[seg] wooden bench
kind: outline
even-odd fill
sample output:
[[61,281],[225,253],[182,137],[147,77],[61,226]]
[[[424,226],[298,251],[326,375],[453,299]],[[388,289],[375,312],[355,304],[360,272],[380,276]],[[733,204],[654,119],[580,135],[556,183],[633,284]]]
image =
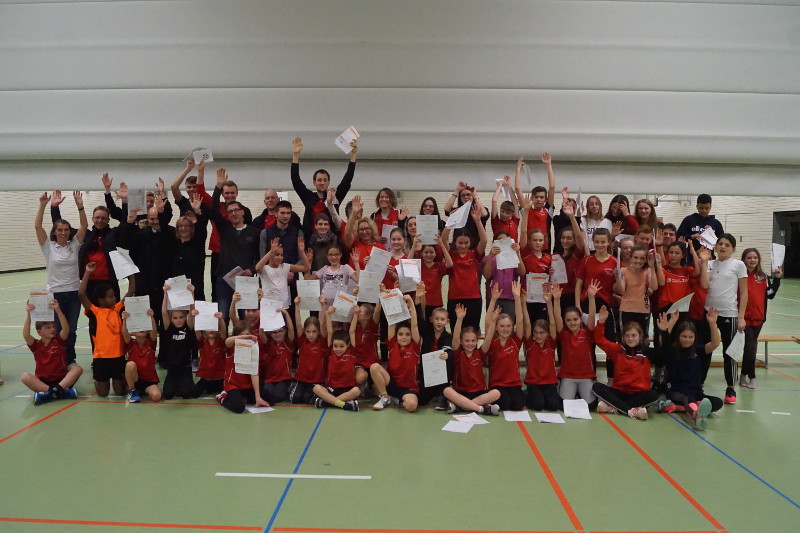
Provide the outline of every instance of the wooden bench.
[[800,335],[780,334],[761,334],[758,338],[757,342],[764,342],[764,367],[768,369],[768,344],[771,342],[796,342],[800,343]]

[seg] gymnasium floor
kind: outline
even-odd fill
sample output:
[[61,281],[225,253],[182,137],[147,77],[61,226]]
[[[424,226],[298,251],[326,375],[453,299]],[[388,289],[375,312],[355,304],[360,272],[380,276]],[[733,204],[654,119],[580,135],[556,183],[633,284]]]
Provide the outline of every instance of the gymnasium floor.
[[[240,531],[291,532],[616,532],[653,531],[759,533],[794,531],[800,521],[800,463],[795,452],[800,435],[800,345],[771,343],[770,368],[758,368],[758,391],[740,390],[738,403],[711,417],[706,433],[696,434],[679,416],[655,415],[647,422],[594,414],[591,421],[568,419],[563,425],[505,421],[502,416],[461,435],[440,430],[451,417],[428,408],[412,415],[392,409],[379,413],[367,408],[357,413],[281,405],[272,413],[234,415],[219,407],[212,398],[131,405],[117,397],[103,399],[93,396],[87,330],[79,331],[79,362],[86,371],[77,386],[80,399],[35,406],[18,376],[35,365],[20,336],[26,292],[43,284],[44,271],[0,275],[0,362],[5,383],[0,389],[0,532]],[[800,281],[786,281],[771,306],[765,333],[800,333]],[[723,394],[722,368],[711,368],[710,394]],[[284,477],[227,477],[218,473],[276,474]]]

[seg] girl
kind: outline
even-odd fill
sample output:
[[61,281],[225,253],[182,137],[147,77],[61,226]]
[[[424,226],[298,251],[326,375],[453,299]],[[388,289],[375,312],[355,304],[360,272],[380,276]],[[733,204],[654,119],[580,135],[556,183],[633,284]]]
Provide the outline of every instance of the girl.
[[[551,267],[552,259],[551,255],[543,251],[547,245],[547,237],[544,231],[537,227],[535,227],[529,231],[525,231],[520,237],[521,257],[525,270],[522,276],[531,273],[548,273]],[[528,312],[532,321],[548,318],[545,303],[527,302]],[[530,198],[523,198],[523,205],[524,210],[520,224],[520,228],[527,228],[527,220],[531,211]]]
[[756,389],[755,363],[758,337],[766,319],[767,301],[774,298],[779,288],[783,270],[779,267],[774,270],[774,277],[768,278],[762,270],[760,252],[754,248],[747,248],[742,255],[742,259],[747,269],[747,286],[748,290],[747,305],[744,316],[746,324],[744,331],[745,335],[745,344],[743,356],[740,385],[752,389]]
[[396,267],[399,264],[401,259],[407,258],[406,249],[406,243],[405,234],[403,230],[399,228],[394,228],[390,234],[390,248],[391,256],[385,277],[382,282],[387,288],[393,288],[399,277]]
[[[164,292],[162,303],[162,322],[164,329],[161,338],[162,347],[160,352],[167,370],[163,387],[163,395],[165,399],[170,400],[177,394],[185,399],[192,398],[194,383],[191,368],[191,354],[195,348],[194,317],[184,310],[168,310],[168,293],[170,286],[165,284],[163,288]],[[194,287],[188,284],[188,290],[193,293]]]
[[581,222],[581,227],[586,235],[586,241],[590,253],[594,252],[593,236],[594,232],[597,228],[604,228],[611,232],[612,230],[612,222],[603,216],[602,208],[602,204],[599,197],[593,195],[588,198],[586,204],[586,210]]
[[[401,407],[410,413],[417,409],[419,392],[417,375],[419,363],[421,358],[420,345],[420,336],[418,328],[416,311],[413,300],[410,295],[404,295],[404,301],[408,308],[410,315],[410,323],[393,324],[388,326],[388,338],[389,353],[388,368],[384,369],[380,363],[373,364],[370,368],[370,373],[379,396],[378,400],[373,406],[373,410],[383,410],[390,402],[389,396],[397,398]],[[379,303],[376,307],[381,308]]]
[[[320,279],[320,293],[325,299],[325,307],[331,307],[338,291],[348,292],[349,281],[358,282],[358,275],[354,268],[347,264],[342,265],[341,260],[343,255],[341,245],[335,244],[328,248],[326,256],[327,260],[326,264],[305,277],[305,279]],[[358,257],[357,252],[354,259],[358,264]]]
[[[697,330],[692,322],[684,321],[675,326],[678,321],[678,313],[674,313],[669,316],[662,314],[658,322],[659,329],[668,334],[672,332],[672,341],[663,345],[668,347],[666,365],[670,387],[667,396],[676,406],[682,408],[693,419],[695,430],[706,430],[706,417],[713,411],[719,410],[723,405],[722,399],[706,395],[703,390],[701,378],[702,378],[704,364],[702,359],[712,354],[721,342],[720,332],[717,326],[718,315],[716,309],[710,308],[706,317],[710,330],[710,341],[704,345],[696,346]],[[703,358],[697,355],[702,354]]]
[[612,224],[612,234],[615,238],[617,234],[635,235],[638,225],[635,217],[630,214],[629,201],[625,195],[615,195],[612,200],[605,216]]
[[[421,245],[421,280],[425,286],[425,296],[424,319],[430,318],[434,309],[443,307],[442,290],[442,281],[449,271],[453,266],[453,262],[450,254],[441,234],[438,236],[439,246],[429,245]],[[414,258],[416,251],[413,247],[409,254],[409,258]],[[437,261],[437,253],[441,253],[443,260]],[[415,240],[419,243],[419,237]]]
[[454,373],[452,385],[445,388],[443,393],[448,402],[448,412],[452,414],[461,409],[467,410],[488,415],[497,415],[500,409],[496,402],[500,399],[500,392],[496,389],[486,390],[486,380],[483,369],[486,357],[485,353],[493,337],[497,317],[500,312],[499,308],[490,309],[487,321],[486,337],[480,348],[478,348],[478,332],[473,328],[462,328],[463,319],[467,312],[465,306],[459,305],[456,308],[457,319],[453,332],[453,361]]
[[375,222],[380,243],[386,245],[386,238],[382,236],[382,229],[384,225],[396,226],[401,229],[405,226],[405,223],[408,213],[407,209],[398,209],[396,195],[392,189],[388,188],[381,188],[376,197],[376,205],[379,209],[369,217]]
[[256,265],[256,271],[261,279],[261,284],[263,288],[264,298],[279,302],[287,309],[291,308],[290,290],[288,283],[290,274],[309,272],[311,267],[308,255],[303,253],[305,249],[303,236],[297,239],[297,246],[300,251],[299,255],[302,265],[283,263],[283,249],[278,237],[271,240],[270,249]]
[[[470,249],[481,249],[478,245],[480,238],[479,228],[485,232],[485,226],[486,222],[489,218],[489,212],[483,205],[477,195],[474,187],[468,186],[466,182],[459,182],[455,189],[446,203],[444,209],[445,216],[449,216],[454,210],[471,201],[473,202],[473,208],[478,209],[478,218],[472,217],[468,218],[463,230],[470,240]],[[455,317],[453,315],[450,320],[454,322]],[[470,314],[468,305],[468,311],[467,318]]]
[[657,267],[660,271],[660,256],[648,254],[647,248],[636,246],[632,252],[630,265],[621,268],[621,276],[616,281],[614,287],[615,292],[621,296],[620,306],[621,318],[621,323],[625,324],[632,321],[639,324],[644,333],[648,330],[650,311],[649,296],[657,287],[658,282],[654,271]]
[[309,244],[311,271],[316,271],[322,268],[326,263],[329,250],[333,247],[338,247],[339,243],[338,238],[332,227],[331,219],[327,213],[321,213],[316,216],[315,223],[315,231],[309,239]]
[[[200,361],[196,374],[199,379],[195,384],[192,396],[197,398],[206,393],[215,395],[223,391],[224,385],[224,371],[227,331],[222,313],[213,314],[218,320],[218,331],[195,331],[199,347],[198,349]],[[198,312],[192,309],[192,314],[196,316]]]
[[[350,411],[359,411],[359,406],[357,400],[361,391],[355,382],[355,358],[350,351],[350,337],[346,331],[339,330],[332,333],[327,342],[329,353],[327,357],[327,387],[316,383],[312,389],[315,396],[314,403],[317,408],[323,408],[328,405]],[[327,329],[331,328],[331,315],[336,310],[332,308],[322,310],[320,315],[327,324]]]
[[125,368],[125,377],[129,392],[128,397],[128,403],[141,403],[141,394],[146,393],[152,402],[156,402],[161,400],[161,391],[158,386],[159,378],[156,369],[156,349],[158,334],[153,311],[148,308],[148,314],[151,318],[151,330],[128,332],[127,320],[130,316],[129,312],[123,311],[122,316],[122,336],[126,346],[128,356]]
[[[579,264],[576,274],[575,297],[575,306],[584,311],[588,312],[590,300],[589,295],[589,286],[596,282],[598,289],[595,294],[595,309],[605,304],[608,308],[616,307],[613,289],[616,278],[617,260],[609,254],[610,234],[605,228],[597,228],[594,233],[593,239],[595,247],[595,254],[588,256]],[[616,340],[616,325],[612,314],[612,319],[605,325],[605,334],[609,340]],[[609,374],[613,377],[613,366]]]
[[297,368],[295,372],[294,379],[289,389],[288,396],[289,401],[294,404],[311,404],[315,393],[314,389],[325,382],[325,368],[328,356],[327,351],[330,345],[327,336],[327,325],[330,314],[326,312],[327,306],[324,297],[319,296],[320,308],[320,318],[311,315],[302,323],[300,309],[301,297],[297,296],[294,301],[295,305],[295,324],[303,324],[302,333],[297,336],[298,357]]
[[560,309],[561,289],[558,284],[551,287],[558,345],[560,357],[560,364],[557,376],[559,380],[559,396],[564,400],[570,400],[575,399],[577,395],[588,403],[590,408],[594,407],[595,398],[592,387],[596,377],[596,363],[593,334],[595,315],[595,294],[599,287],[598,280],[592,280],[589,286],[592,291],[592,297],[588,301],[589,313],[587,326],[583,326],[581,310],[577,307],[571,307],[565,310],[563,317]]
[[[491,317],[495,322],[496,337],[492,339],[487,356],[489,372],[489,389],[497,389],[500,393],[500,397],[497,402],[501,410],[521,411],[525,404],[525,398],[521,386],[519,367],[519,356],[524,330],[522,319],[520,285],[515,280],[512,284],[512,292],[514,297],[516,322],[507,314],[501,313],[495,317],[487,315],[487,331],[489,326],[488,322]],[[493,287],[490,309],[495,309],[497,299],[500,293],[499,289]]]
[[245,404],[253,404],[257,406],[270,407],[269,403],[262,398],[260,388],[258,375],[249,375],[236,372],[235,363],[235,344],[237,340],[246,340],[259,341],[257,336],[248,334],[247,327],[243,322],[234,326],[233,335],[226,338],[225,342],[227,349],[224,362],[224,390],[216,396],[217,402],[228,410],[239,414],[245,411]]
[[606,353],[607,359],[614,360],[615,374],[613,387],[598,382],[593,385],[593,391],[600,399],[597,408],[598,413],[626,414],[633,419],[648,420],[647,406],[658,402],[659,393],[651,389],[651,362],[660,362],[662,357],[660,352],[656,353],[652,348],[645,347],[646,342],[643,329],[637,322],[628,322],[623,325],[622,344],[609,341],[604,336],[605,323],[609,315],[608,309],[604,306],[599,311],[597,325],[594,330],[594,342]]
[[419,214],[424,215],[436,215],[438,219],[438,228],[440,232],[445,228],[445,222],[441,218],[437,202],[434,197],[426,197],[423,201],[421,205]]
[[625,237],[616,242],[616,246],[619,250],[619,260],[618,269],[629,265],[633,249],[635,246],[635,239],[632,237]]
[[[511,319],[516,321],[514,296],[512,292],[512,283],[518,280],[518,276],[525,276],[525,266],[520,255],[520,245],[514,241],[510,248],[516,252],[518,262],[517,267],[498,269],[496,256],[501,252],[499,246],[492,246],[488,256],[484,258],[482,271],[483,276],[486,280],[486,290],[490,293],[490,287],[497,286],[500,291],[500,297],[498,301],[502,313],[508,314],[513,318]],[[496,240],[511,239],[510,235],[504,230],[500,230],[495,235]]]
[[[700,274],[699,268],[692,266],[684,266],[687,245],[679,241],[675,241],[666,246],[666,264],[659,268],[655,269],[660,289],[657,310],[659,315],[667,311],[672,304],[685,297],[692,292],[690,284],[690,278],[697,278]],[[681,313],[677,320],[682,321],[688,319],[688,313]],[[667,341],[661,333],[661,329],[657,329],[656,334],[661,337],[660,344]]]
[[647,198],[638,200],[635,206],[635,217],[636,221],[639,226],[647,225],[652,229],[658,227],[659,221],[656,214],[656,210],[654,204]]
[[288,400],[288,393],[291,382],[291,361],[295,349],[294,334],[294,329],[290,315],[286,310],[282,308],[278,310],[284,315],[285,326],[273,331],[266,332],[262,329],[259,330],[260,366],[264,368],[262,374],[263,380],[262,395],[271,405]]
[[[717,309],[719,313],[717,325],[721,333],[723,349],[724,371],[727,386],[724,401],[728,404],[736,404],[736,395],[735,386],[738,369],[738,362],[726,353],[729,346],[737,330],[743,332],[746,326],[745,313],[748,303],[748,276],[745,264],[732,256],[736,246],[736,239],[727,233],[719,237],[715,246],[717,260],[710,260],[711,252],[706,248],[701,249],[698,254],[702,262],[701,271],[701,285],[708,290],[705,308],[707,312],[712,307]],[[704,383],[711,360],[710,354],[705,359],[705,372],[702,379]]]
[[357,385],[365,390],[370,373],[370,368],[379,361],[377,353],[377,345],[379,333],[379,326],[381,311],[380,306],[362,302],[357,308],[350,325],[349,334],[353,348],[353,352],[356,357],[355,373]]
[[524,341],[525,355],[527,363],[525,379],[526,389],[526,404],[529,409],[540,411],[544,409],[554,412],[560,408],[560,403],[557,389],[556,362],[555,356],[557,332],[554,314],[552,293],[546,288],[544,295],[548,313],[549,321],[538,320],[532,325],[526,307],[522,307],[524,322]]
[[[471,217],[479,235],[479,240],[476,248],[472,249],[472,241],[468,233],[463,230],[456,230],[454,238],[455,251],[452,255],[452,266],[448,271],[449,280],[447,308],[451,323],[456,323],[455,306],[460,303],[468,309],[464,325],[480,329],[480,317],[482,313],[482,300],[479,282],[480,263],[483,256],[486,244],[486,232],[480,220],[481,208],[478,204],[472,206]],[[450,228],[445,228],[442,235],[443,242],[447,242]]]
[[417,236],[417,221],[415,215],[412,215],[408,217],[407,216],[404,234],[405,242],[405,246],[404,253],[409,254],[413,250],[415,243],[415,239]]
[[[582,233],[574,213],[573,205],[565,203],[562,207],[562,212],[569,217],[571,225],[562,229],[559,237],[562,249],[562,253],[559,259],[564,262],[567,273],[567,284],[561,284],[562,295],[561,298],[561,306],[562,312],[575,303],[575,295],[576,273],[579,265],[585,256],[585,248],[586,236]],[[552,262],[557,260],[554,255],[551,259],[551,264],[550,273],[553,274],[553,269]],[[551,325],[554,322],[550,320]]]

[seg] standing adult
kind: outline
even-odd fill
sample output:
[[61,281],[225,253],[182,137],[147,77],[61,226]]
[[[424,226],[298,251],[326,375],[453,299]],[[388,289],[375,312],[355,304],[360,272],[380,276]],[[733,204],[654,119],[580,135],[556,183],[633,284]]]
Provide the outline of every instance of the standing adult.
[[174,233],[170,231],[166,232],[169,277],[181,275],[187,276],[195,288],[194,294],[196,300],[205,300],[204,284],[205,272],[205,245],[207,233],[208,215],[209,210],[202,205],[202,199],[195,194],[190,203],[190,210],[176,220]]
[[[66,356],[68,366],[76,360],[75,348],[77,324],[80,313],[81,302],[77,292],[80,284],[79,267],[79,251],[89,227],[80,191],[74,191],[73,196],[79,215],[80,227],[74,234],[70,223],[62,219],[55,222],[49,236],[43,228],[44,210],[50,198],[46,192],[39,197],[39,207],[35,219],[35,228],[39,244],[46,263],[47,281],[47,291],[52,292],[68,322],[70,331],[67,340]],[[54,191],[53,198],[58,194],[59,199],[56,205],[60,204],[61,191]],[[57,333],[61,331],[61,322],[56,320]]]
[[[275,189],[270,188],[265,190],[264,195],[264,202],[265,208],[260,215],[253,220],[252,224],[260,229],[265,229],[275,224],[278,217],[278,204],[281,200]],[[292,212],[291,219],[289,223],[298,227],[302,227],[301,222],[299,217],[296,213]]]

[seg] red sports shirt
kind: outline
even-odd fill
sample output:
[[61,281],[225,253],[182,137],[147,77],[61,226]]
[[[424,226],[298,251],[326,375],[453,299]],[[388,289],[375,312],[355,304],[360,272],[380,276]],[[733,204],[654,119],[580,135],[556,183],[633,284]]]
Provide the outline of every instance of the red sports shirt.
[[315,342],[310,343],[303,332],[297,339],[297,344],[299,349],[298,358],[298,363],[294,378],[300,382],[307,383],[320,384],[324,383],[325,367],[328,349],[327,344],[327,339],[319,334]]
[[479,348],[472,352],[472,354],[467,355],[462,347],[460,347],[452,354],[453,360],[454,376],[452,384],[453,388],[460,392],[467,392],[472,393],[486,390],[486,380],[483,369],[486,356]]
[[581,262],[576,273],[576,278],[583,280],[583,289],[581,295],[581,300],[586,300],[588,297],[588,287],[593,280],[597,280],[601,283],[601,288],[597,295],[607,306],[616,307],[614,304],[613,287],[615,280],[615,270],[617,265],[617,261],[613,256],[609,256],[605,261],[601,262],[597,260],[596,255],[590,255]]
[[561,364],[558,373],[558,378],[579,379],[596,379],[595,366],[594,343],[592,332],[583,326],[577,335],[565,328],[559,333],[557,338],[561,354]]
[[340,388],[351,388],[356,386],[355,373],[356,357],[350,353],[350,348],[341,357],[336,355],[331,349],[330,351],[327,363],[327,383],[329,387],[337,389]]
[[224,379],[224,360],[226,352],[225,341],[218,337],[211,343],[207,338],[203,337],[200,341],[199,346],[199,367],[197,372],[197,376],[208,380],[213,380]]
[[34,356],[36,366],[35,371],[35,375],[43,381],[55,382],[59,381],[65,377],[67,373],[66,354],[66,342],[57,334],[46,346],[41,339],[36,339],[33,343],[28,346]]
[[542,385],[555,384],[558,382],[556,374],[555,356],[556,342],[549,335],[545,341],[544,346],[540,346],[532,337],[525,339],[525,349],[527,365],[526,375],[524,381],[527,384]]
[[456,250],[452,255],[453,266],[448,270],[449,280],[448,299],[458,299],[481,298],[481,294],[479,286],[479,281],[481,262],[483,255],[483,251],[473,250],[468,250],[463,257]]
[[421,356],[419,343],[411,342],[408,346],[402,347],[398,345],[396,336],[387,340],[387,345],[389,349],[388,364],[388,372],[392,380],[398,387],[410,389],[417,393],[419,392],[417,376]]
[[356,364],[368,371],[372,364],[379,362],[377,352],[377,345],[379,330],[379,325],[370,318],[366,327],[362,327],[360,323],[357,324],[355,338],[351,339],[353,346],[353,351],[356,358]]
[[137,366],[138,379],[159,384],[159,378],[157,374],[155,363],[156,363],[156,343],[148,336],[143,344],[139,345],[138,341],[132,337],[127,345],[128,357],[128,362],[133,361]]
[[421,279],[425,286],[425,296],[426,306],[443,307],[442,286],[442,279],[447,273],[447,269],[444,262],[435,262],[428,268],[423,261],[421,265]]
[[506,340],[505,345],[501,345],[500,339],[496,338],[492,340],[487,356],[489,369],[489,387],[508,387],[521,386],[519,370],[519,354],[522,344],[522,340],[517,335],[512,335]]
[[295,344],[286,337],[281,343],[275,343],[268,335],[267,350],[267,358],[265,370],[265,374],[262,376],[265,383],[271,383],[283,381],[291,379],[291,372],[290,367]]

